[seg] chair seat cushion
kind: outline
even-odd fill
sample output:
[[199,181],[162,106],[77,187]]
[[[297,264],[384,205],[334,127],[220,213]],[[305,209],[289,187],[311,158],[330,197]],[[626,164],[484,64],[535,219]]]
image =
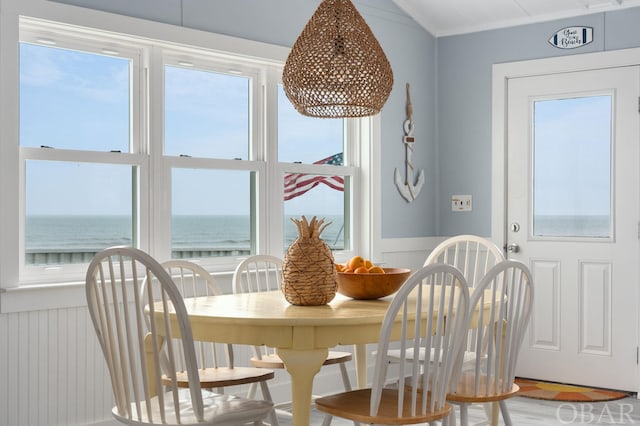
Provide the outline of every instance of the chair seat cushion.
[[138,415],[135,401],[130,404],[130,409],[133,414],[132,422],[126,415],[119,414],[116,406],[112,412],[115,418],[126,424],[138,424],[187,425],[195,424],[200,425],[236,425],[260,420],[265,418],[271,410],[274,405],[270,402],[259,400],[250,400],[230,395],[224,395],[203,391],[204,419],[203,423],[198,422],[192,408],[189,389],[179,389],[179,396],[180,404],[178,408],[179,412],[179,418],[173,406],[173,398],[168,395],[164,398],[165,412],[165,420],[161,421],[158,406],[160,400],[158,396],[154,397],[150,400],[151,410],[149,414],[145,401],[139,402],[140,414]]
[[367,424],[375,424],[398,425],[424,423],[439,420],[449,415],[450,405],[446,404],[439,410],[422,414],[411,415],[411,406],[409,392],[405,393],[405,400],[402,417],[398,417],[397,410],[398,390],[386,388],[382,389],[382,396],[379,410],[374,417],[370,415],[371,388],[325,396],[315,400],[315,404],[318,410],[339,417]]
[[[236,367],[232,368],[222,367],[217,368],[207,368],[198,370],[201,387],[207,389],[230,386],[240,385],[259,382],[275,378],[273,370],[261,368],[245,367]],[[190,386],[186,372],[176,372],[176,379],[178,387],[187,388]],[[170,385],[170,378],[163,376],[163,384]]]
[[510,398],[517,395],[519,388],[512,380],[506,383],[500,382],[496,383],[494,378],[487,384],[487,377],[483,375],[477,378],[478,385],[476,388],[476,376],[471,372],[463,372],[460,377],[456,385],[452,387],[452,392],[447,395],[447,400],[457,402],[487,402],[498,401]]
[[[252,365],[256,367],[272,369],[284,369],[284,364],[281,358],[276,354],[267,354],[269,355],[264,355],[259,359],[255,357],[251,358]],[[337,364],[351,361],[353,357],[351,353],[347,352],[333,351],[329,351],[327,358],[324,362],[323,365]]]

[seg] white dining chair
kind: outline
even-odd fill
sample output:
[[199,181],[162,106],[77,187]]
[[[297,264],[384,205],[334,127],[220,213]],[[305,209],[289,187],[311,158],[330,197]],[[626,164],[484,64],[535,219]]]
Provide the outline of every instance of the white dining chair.
[[[436,264],[426,266],[413,273],[396,294],[389,306],[381,328],[372,386],[369,388],[322,397],[316,400],[317,409],[328,414],[368,424],[392,425],[426,423],[433,425],[439,420],[445,420],[449,415],[451,408],[446,402],[446,396],[456,363],[469,323],[469,289],[464,277],[457,269],[449,265]],[[387,373],[389,366],[388,349],[391,341],[400,341],[400,355],[398,363],[400,374],[395,386],[387,387]],[[415,352],[422,351],[427,355],[424,363],[417,359],[404,356],[409,349]],[[423,365],[432,365],[430,369],[423,369]]]
[[[472,403],[494,403],[493,424],[497,424],[498,408],[502,415],[505,425],[512,425],[505,400],[518,394],[519,388],[514,382],[518,356],[530,317],[534,298],[533,280],[529,270],[523,263],[513,260],[505,260],[489,270],[476,287],[471,298],[470,308],[471,312],[478,311],[477,316],[473,321],[476,327],[470,327],[470,333],[475,328],[479,329],[474,348],[475,356],[472,368],[467,367],[460,374],[459,380],[452,384],[450,393],[447,397],[448,401],[460,405],[461,426],[468,426],[467,406]],[[460,369],[461,360],[457,360]]]
[[[202,390],[198,378],[197,363],[190,322],[182,297],[168,273],[157,261],[141,250],[130,247],[113,247],[97,253],[89,264],[86,275],[86,295],[89,312],[107,365],[116,404],[112,411],[114,418],[121,423],[132,425],[237,425],[249,423],[260,425],[274,407],[269,401],[251,400],[236,396],[219,394]],[[163,386],[163,373],[160,360],[166,350],[169,371],[178,371],[175,353],[183,357],[189,388],[179,388],[175,377],[171,378],[168,386]],[[171,328],[169,315],[175,315],[178,326]],[[143,293],[141,289],[145,278],[148,282]],[[155,309],[155,302],[163,306],[159,311]],[[179,345],[182,350],[176,350],[173,345]],[[148,315],[150,322],[144,319]]]
[[[233,345],[208,342],[196,341],[195,344],[200,384],[203,389],[215,389],[219,393],[225,393],[225,388],[236,386],[250,385],[248,390],[247,397],[253,399],[255,395],[255,385],[260,385],[262,396],[264,400],[272,402],[272,397],[267,382],[275,377],[273,370],[264,368],[241,366],[236,366]],[[183,297],[214,296],[222,293],[214,277],[198,264],[187,260],[178,259],[166,261],[161,264],[168,272]],[[184,366],[178,365],[179,369],[174,374],[179,387],[188,387],[189,385]],[[279,426],[275,408],[271,411],[270,420],[272,426]],[[171,378],[167,377],[164,381],[168,382]]]
[[[485,238],[474,235],[467,234],[449,237],[436,246],[426,258],[423,266],[440,263],[451,265],[461,271],[469,287],[474,287],[482,278],[488,270],[505,259],[503,252],[496,244]],[[463,354],[463,362],[461,368],[463,369],[472,364],[476,355],[474,350],[465,350]],[[398,363],[399,351],[391,348],[388,355],[391,363]],[[467,338],[467,348],[472,348],[476,337],[474,333],[470,333]],[[475,425],[477,426],[489,424],[490,407],[485,405],[484,410],[488,419]],[[422,362],[425,358],[425,354],[421,351],[418,356]],[[406,356],[414,357],[413,351],[407,351]]]
[[469,286],[474,287],[479,282],[489,269],[505,259],[503,251],[493,242],[485,238],[474,235],[458,235],[449,238],[438,244],[426,258],[424,265],[439,263],[448,264],[454,266],[460,270],[467,281]]

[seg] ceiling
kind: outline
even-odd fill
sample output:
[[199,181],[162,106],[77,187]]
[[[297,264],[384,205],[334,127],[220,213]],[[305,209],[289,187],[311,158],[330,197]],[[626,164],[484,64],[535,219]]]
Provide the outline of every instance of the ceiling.
[[437,37],[485,30],[578,16],[607,11],[621,10],[626,8],[640,6],[640,0],[393,0],[395,4],[411,16],[422,26],[433,35]]

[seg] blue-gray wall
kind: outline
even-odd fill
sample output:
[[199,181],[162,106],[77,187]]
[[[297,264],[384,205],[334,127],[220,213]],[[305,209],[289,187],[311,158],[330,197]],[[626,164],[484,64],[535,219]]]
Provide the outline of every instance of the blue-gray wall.
[[[640,7],[620,11],[594,14],[575,18],[455,36],[437,38],[438,96],[438,118],[437,122],[439,159],[440,168],[438,205],[439,215],[437,234],[441,236],[471,233],[487,236],[491,235],[491,82],[493,64],[500,63],[635,47],[640,47]],[[559,30],[570,26],[589,26],[594,28],[594,40],[591,44],[571,50],[559,49],[548,43],[548,39]],[[455,194],[473,194],[473,212],[452,213],[450,207],[450,197]]]
[[[493,64],[514,61],[636,47],[640,47],[640,8],[587,15],[581,17],[434,39],[389,0],[354,0],[355,5],[368,23],[388,56],[394,71],[395,85],[389,100],[382,112],[382,168],[373,172],[382,175],[382,238],[445,236],[467,233],[489,236],[491,231],[491,72]],[[319,0],[135,0],[56,0],[65,3],[187,27],[285,46],[291,46],[319,3]],[[416,125],[415,137],[414,164],[417,170],[425,170],[426,183],[417,199],[412,203],[405,202],[395,187],[393,176],[396,167],[404,174],[404,149],[401,142],[403,122],[405,118],[405,85],[409,81]],[[548,43],[549,37],[560,29],[569,26],[590,26],[594,28],[594,41],[590,45],[572,50],[557,49]],[[450,197],[457,194],[473,195],[473,212],[451,212]]]

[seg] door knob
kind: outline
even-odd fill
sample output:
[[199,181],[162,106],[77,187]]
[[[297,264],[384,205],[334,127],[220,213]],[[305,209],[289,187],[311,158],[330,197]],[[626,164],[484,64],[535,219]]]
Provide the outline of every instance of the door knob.
[[514,243],[510,244],[509,243],[506,247],[506,251],[510,253],[518,253],[520,250],[520,248],[518,244]]

